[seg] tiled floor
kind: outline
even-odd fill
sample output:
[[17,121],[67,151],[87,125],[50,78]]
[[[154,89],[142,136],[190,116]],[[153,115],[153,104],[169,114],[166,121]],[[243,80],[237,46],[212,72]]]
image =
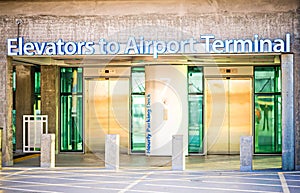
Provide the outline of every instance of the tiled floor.
[[[210,155],[206,156],[186,156],[186,170],[201,170],[205,171],[210,170],[239,170],[240,163],[238,155]],[[120,169],[171,169],[171,157],[161,157],[153,156],[149,157],[144,155],[132,155],[120,154]],[[56,157],[56,167],[95,167],[104,168],[104,154],[74,154],[58,154]],[[253,170],[274,169],[281,169],[281,156],[254,156],[253,163]],[[35,156],[30,156],[28,160],[27,158],[16,160],[14,166],[19,167],[39,167],[39,156],[37,155]]]

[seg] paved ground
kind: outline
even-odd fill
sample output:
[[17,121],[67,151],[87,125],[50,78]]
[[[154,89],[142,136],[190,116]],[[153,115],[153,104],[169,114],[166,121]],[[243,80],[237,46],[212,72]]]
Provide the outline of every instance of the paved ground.
[[157,170],[144,170],[140,169],[120,170],[116,172],[103,169],[87,167],[85,168],[63,167],[51,169],[42,169],[37,167],[33,168],[25,167],[21,168],[11,167],[5,167],[0,173],[0,193],[17,192],[70,192],[74,193],[97,192],[110,193],[119,192],[117,193],[132,192],[148,193],[179,192],[229,192],[253,192],[257,193],[264,192],[272,192],[296,193],[300,192],[300,172],[283,173],[279,171],[272,170],[268,171],[245,172],[233,171],[191,171],[177,172],[163,169]]
[[281,156],[255,156],[253,165],[255,170],[252,172],[239,172],[239,156],[216,156],[212,155],[204,156],[190,156],[186,157],[186,171],[182,172],[171,171],[171,157],[149,157],[142,155],[120,155],[120,170],[116,172],[104,169],[104,155],[95,153],[93,154],[60,154],[56,155],[56,168],[52,169],[43,169],[39,167],[39,155],[37,154],[15,159],[14,167],[5,167],[0,173],[0,193],[15,192],[70,192],[74,193],[97,192],[113,193],[136,192],[145,193],[182,192],[186,193],[191,192],[229,192],[282,192],[286,193],[293,192],[300,192],[300,172],[284,173],[281,170]]

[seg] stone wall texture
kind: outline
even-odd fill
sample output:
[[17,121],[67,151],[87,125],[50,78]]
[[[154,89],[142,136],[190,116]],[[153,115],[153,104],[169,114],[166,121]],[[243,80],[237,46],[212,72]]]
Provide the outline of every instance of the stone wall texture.
[[[291,50],[294,54],[295,62],[295,84],[294,88],[295,98],[296,156],[296,165],[300,166],[300,50],[300,23],[300,0],[256,0],[252,1],[234,0],[193,0],[177,1],[173,0],[157,1],[145,1],[141,0],[127,1],[123,0],[105,1],[38,1],[10,1],[0,2],[0,101],[0,126],[10,127],[8,114],[10,105],[8,100],[10,93],[8,77],[9,77],[6,53],[6,44],[7,38],[15,38],[18,34],[28,41],[56,41],[60,38],[66,41],[81,41],[85,40],[96,41],[102,38],[121,42],[125,42],[129,36],[142,36],[146,39],[155,39],[168,40],[172,39],[181,40],[192,37],[199,38],[200,34],[213,34],[219,39],[252,38],[255,33],[264,38],[283,38],[286,32],[292,33],[292,46]],[[18,31],[17,21],[22,20]]]

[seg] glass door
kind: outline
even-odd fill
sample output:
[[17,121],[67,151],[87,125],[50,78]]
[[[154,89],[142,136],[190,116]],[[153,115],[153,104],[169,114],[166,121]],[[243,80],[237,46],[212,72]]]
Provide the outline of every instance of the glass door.
[[90,79],[85,81],[85,131],[86,135],[87,151],[94,152],[104,152],[105,148],[105,134],[120,134],[120,151],[124,153],[128,153],[129,133],[129,80],[126,78],[100,78],[98,79]]

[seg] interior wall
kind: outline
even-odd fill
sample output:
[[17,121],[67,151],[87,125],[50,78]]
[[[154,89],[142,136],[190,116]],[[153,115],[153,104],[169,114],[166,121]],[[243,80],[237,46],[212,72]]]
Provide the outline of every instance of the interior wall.
[[[146,83],[145,87],[146,113],[146,153],[148,148],[151,148],[147,154],[152,155],[172,155],[172,135],[183,135],[184,139],[184,148],[183,150],[187,156],[188,150],[188,111],[187,76],[187,66],[178,66],[164,65],[160,66],[145,66]],[[150,121],[147,125],[147,120],[150,116]],[[148,134],[152,135],[147,137]]]

